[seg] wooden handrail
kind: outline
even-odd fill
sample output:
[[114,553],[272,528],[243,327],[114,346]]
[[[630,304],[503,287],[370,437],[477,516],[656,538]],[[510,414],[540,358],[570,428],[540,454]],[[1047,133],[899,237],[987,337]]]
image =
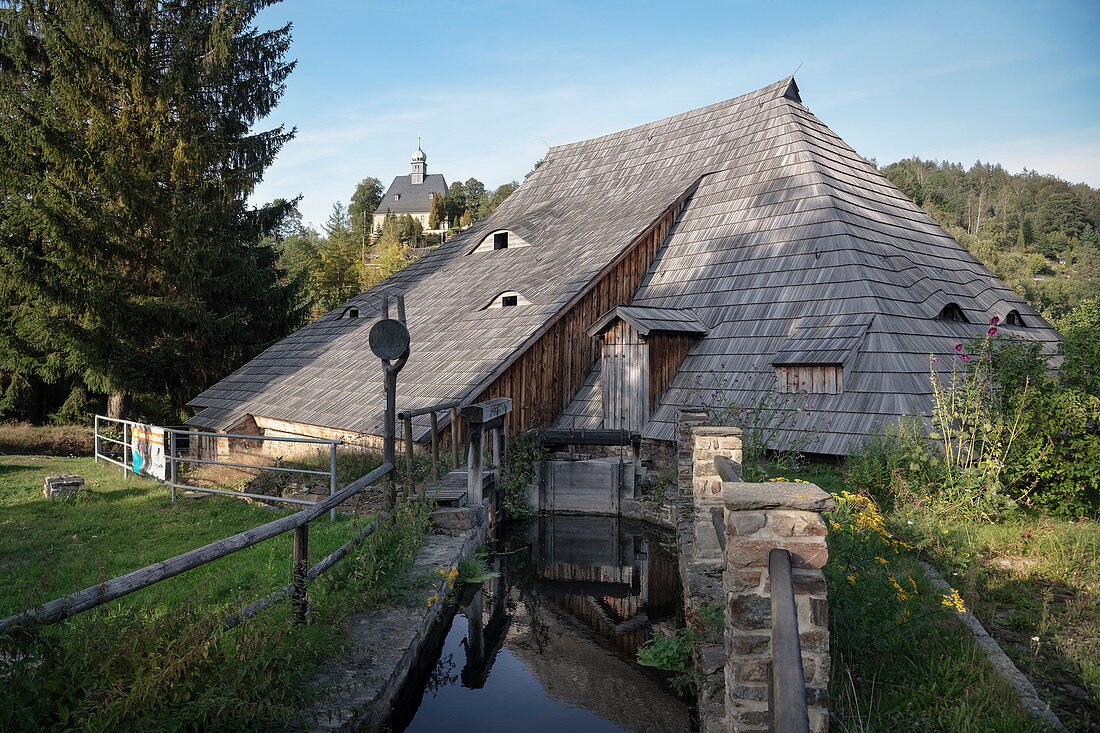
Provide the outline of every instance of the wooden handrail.
[[277,536],[303,527],[329,510],[334,508],[393,470],[393,464],[385,463],[338,492],[301,511],[179,555],[10,616],[0,621],[0,632],[17,625],[37,625],[53,623],[150,586],[164,580]]
[[460,400],[441,402],[431,406],[404,411],[398,413],[397,418],[403,420],[431,413],[448,410],[452,408],[461,408],[467,405],[466,400]]
[[807,702],[793,585],[791,558],[790,552],[781,548],[772,548],[768,556],[771,591],[772,645],[769,704],[772,720],[771,729],[779,733],[809,733]]

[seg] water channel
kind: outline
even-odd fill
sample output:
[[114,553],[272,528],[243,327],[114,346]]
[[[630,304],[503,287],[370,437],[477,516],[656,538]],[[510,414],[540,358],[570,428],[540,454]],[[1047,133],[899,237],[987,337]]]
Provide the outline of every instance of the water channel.
[[384,730],[396,733],[405,731],[558,732],[633,731],[671,733],[695,730],[691,706],[672,692],[660,674],[635,662],[636,649],[656,630],[675,630],[682,604],[671,532],[647,524],[611,517],[579,516],[549,516],[502,528],[487,564],[499,576],[466,588],[449,614],[438,624],[420,662],[400,696]]

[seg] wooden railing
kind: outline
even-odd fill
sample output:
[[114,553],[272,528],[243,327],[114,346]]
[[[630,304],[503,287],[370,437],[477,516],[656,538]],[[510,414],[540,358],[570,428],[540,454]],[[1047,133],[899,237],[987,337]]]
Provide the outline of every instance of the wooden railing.
[[414,442],[411,437],[413,428],[412,418],[426,414],[431,416],[429,429],[432,459],[432,481],[438,481],[440,477],[439,445],[440,431],[438,413],[449,413],[450,420],[453,469],[457,470],[462,462],[459,447],[460,410],[466,403],[462,400],[451,400],[426,407],[398,413],[398,419],[403,421],[406,457],[406,476],[407,488],[411,492],[413,488],[413,452]]
[[769,669],[769,710],[772,724],[770,728],[778,733],[809,733],[809,726],[805,684],[792,576],[791,554],[787,549],[773,548],[768,556],[771,594],[772,637],[771,641],[772,659]]
[[309,523],[343,503],[393,470],[392,464],[384,464],[330,496],[301,511],[82,590],[0,620],[0,633],[11,627],[50,624],[78,614],[285,533],[294,531],[291,582],[282,589],[246,607],[229,617],[226,623],[230,627],[289,595],[294,604],[296,622],[304,623],[306,612],[305,588],[308,582],[328,569],[348,553],[351,548],[374,531],[375,522],[312,568],[307,570]]
[[[432,481],[438,481],[440,477],[439,440],[441,433],[438,416],[439,412],[449,412],[451,435],[453,469],[457,470],[464,460],[468,465],[468,501],[480,505],[482,498],[482,478],[485,467],[483,454],[488,447],[491,469],[499,470],[506,452],[507,416],[511,411],[512,403],[510,398],[500,397],[469,405],[460,400],[447,401],[426,407],[398,413],[398,418],[404,422],[407,486],[411,493],[413,486],[414,442],[412,438],[412,418],[426,414],[431,416],[429,433],[432,458]],[[459,450],[459,434],[462,426],[466,427],[466,438],[462,451]]]

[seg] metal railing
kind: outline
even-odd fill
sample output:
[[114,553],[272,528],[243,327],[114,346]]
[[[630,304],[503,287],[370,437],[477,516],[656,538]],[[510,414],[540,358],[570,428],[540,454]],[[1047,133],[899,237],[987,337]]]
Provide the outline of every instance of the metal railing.
[[[183,428],[150,426],[133,421],[96,415],[94,425],[95,462],[102,460],[122,467],[124,478],[129,472],[150,477],[170,487],[172,502],[176,501],[178,489],[245,498],[310,506],[317,502],[309,499],[274,496],[200,486],[181,482],[179,475],[181,465],[207,465],[328,477],[329,496],[335,495],[337,487],[336,470],[337,461],[336,450],[342,441],[329,439],[218,433]],[[327,471],[283,466],[266,466],[207,459],[194,455],[194,451],[187,451],[191,456],[181,455],[179,445],[181,437],[186,439],[189,449],[192,437],[210,440],[268,441],[285,443],[327,446],[329,454],[329,467]],[[132,465],[133,445],[132,435],[134,428],[146,429],[151,427],[163,431],[165,439],[165,476],[161,477],[148,472],[135,471]],[[122,440],[104,434],[103,427],[115,424],[121,428]],[[107,452],[104,448],[104,443],[121,446],[118,450]],[[335,508],[330,512],[330,519],[335,522]]]
[[57,622],[150,586],[287,532],[294,532],[290,583],[274,593],[241,609],[226,620],[226,626],[231,627],[288,596],[293,601],[295,621],[303,624],[306,614],[306,585],[345,556],[352,547],[374,531],[377,520],[336,551],[308,570],[308,524],[326,512],[330,511],[390,472],[393,464],[383,464],[338,492],[301,511],[118,577],[51,601],[0,620],[0,633],[13,626],[45,625]]
[[809,733],[809,726],[806,693],[793,585],[791,557],[790,552],[781,548],[773,548],[769,553],[768,561],[771,589],[772,647],[772,660],[769,669],[769,708],[773,730],[777,733]]

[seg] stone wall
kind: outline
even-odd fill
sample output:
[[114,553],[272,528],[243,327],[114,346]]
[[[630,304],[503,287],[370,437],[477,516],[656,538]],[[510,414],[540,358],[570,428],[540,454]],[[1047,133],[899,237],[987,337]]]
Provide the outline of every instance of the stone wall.
[[831,496],[812,483],[725,483],[724,516],[726,535],[724,587],[726,604],[726,700],[730,731],[765,731],[769,730],[768,691],[768,670],[772,660],[771,621],[771,582],[768,569],[768,554],[774,547],[789,550],[792,561],[792,577],[811,732],[828,730],[828,678],[830,666],[827,597],[822,568],[827,561],[826,526],[820,513],[834,508]]
[[[679,417],[678,470],[680,495],[677,537],[681,581],[683,586],[686,614],[692,614],[704,604],[724,604],[723,579],[724,559],[713,521],[713,513],[722,511],[722,482],[714,467],[714,456],[720,456],[741,462],[741,432],[739,428],[706,426],[708,416],[705,411],[682,410]],[[720,634],[709,643],[704,643],[693,650],[693,663],[698,685],[698,711],[702,733],[728,730],[724,684],[725,653]]]

